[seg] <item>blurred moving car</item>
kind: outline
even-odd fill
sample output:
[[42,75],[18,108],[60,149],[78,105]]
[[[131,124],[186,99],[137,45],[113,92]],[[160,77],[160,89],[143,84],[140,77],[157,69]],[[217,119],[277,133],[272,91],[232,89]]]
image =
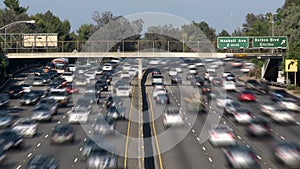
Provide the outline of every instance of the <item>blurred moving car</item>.
[[248,90],[243,90],[245,91],[241,91],[239,95],[239,100],[242,101],[249,101],[256,102],[256,98],[252,92]]
[[5,128],[9,127],[12,123],[13,117],[6,112],[4,111],[2,112],[0,112],[0,128]]
[[256,118],[252,118],[246,128],[247,133],[251,136],[269,136],[271,135],[271,131],[270,122],[266,119],[262,117],[254,117]]
[[19,98],[23,95],[24,91],[22,87],[18,85],[14,86],[11,86],[9,89],[9,94],[10,98]]
[[229,115],[232,115],[240,109],[241,109],[243,108],[241,104],[235,101],[229,101],[225,103],[224,112]]
[[91,108],[90,108],[87,106],[76,106],[78,107],[74,107],[69,111],[68,112],[68,121],[69,125],[71,123],[86,123],[84,124],[88,123],[89,117],[90,112],[91,114]]
[[40,104],[36,105],[36,106],[32,108],[31,113],[31,118],[37,121],[51,121],[52,119],[52,115],[55,114],[55,110],[54,107],[50,107],[50,105],[44,104]]
[[9,102],[9,95],[5,93],[0,93],[0,107],[4,106],[8,106]]
[[300,164],[300,144],[296,143],[297,142],[286,141],[282,141],[273,146],[272,150],[274,150],[271,152],[274,152],[275,159],[285,165],[291,168],[299,168]]
[[15,122],[12,127],[12,130],[16,131],[16,132],[25,137],[32,137],[36,135],[37,133],[38,127],[38,123],[34,120],[30,118],[21,118]]
[[110,106],[109,110],[108,108],[107,116],[116,120],[119,119],[125,119],[125,109],[127,109],[123,106],[119,105],[114,105]]
[[236,144],[224,149],[223,150],[225,157],[227,163],[230,168],[237,169],[245,168],[250,169],[260,169],[261,167],[259,163],[259,160],[255,151],[249,146],[241,144]]
[[226,81],[234,81],[235,83],[236,80],[235,75],[231,74],[229,74],[225,77]]
[[227,91],[236,91],[236,83],[233,81],[224,81],[223,84],[223,89]]
[[259,83],[257,80],[253,79],[248,79],[245,83],[245,89],[250,90],[255,90],[259,92],[259,93],[263,93],[264,94],[269,92],[269,90],[268,85]]
[[294,123],[295,121],[295,114],[287,109],[285,108],[279,107],[277,107],[269,114],[272,119],[277,123]]
[[91,151],[91,152],[87,160],[88,166],[90,168],[96,169],[109,168],[116,169],[117,167],[117,162],[118,158],[117,157],[114,153],[114,149],[112,148],[105,147],[105,148],[98,146],[99,147],[94,147]]
[[157,93],[156,97],[155,98],[156,104],[170,104],[170,97],[168,93],[164,93],[160,92],[162,93]]
[[17,133],[17,132],[10,129],[6,129],[2,131],[1,130],[0,137],[0,144],[3,149],[4,150],[8,150],[12,148],[20,148],[20,147],[24,140],[23,140],[22,136]]
[[222,95],[216,98],[216,105],[220,108],[224,108],[227,102],[228,103],[233,101],[233,99],[229,96],[227,95],[225,96]]
[[275,107],[279,107],[279,106],[270,101],[271,102],[262,102],[259,107],[261,112],[268,116],[272,114],[272,112],[277,108]]
[[38,93],[32,92],[28,92],[30,93],[25,93],[20,99],[20,103],[21,107],[23,105],[35,105],[41,98],[42,97],[36,94]]
[[165,111],[164,110],[163,119],[163,126],[166,128],[168,128],[172,126],[183,126],[184,124],[183,115],[180,109],[176,107],[167,107]]
[[65,124],[57,124],[54,128],[50,135],[50,144],[59,143],[69,143],[73,144],[75,140],[75,130],[71,125]]
[[26,165],[26,169],[58,169],[59,167],[59,162],[55,157],[55,156],[47,154],[34,154],[29,160]]
[[232,129],[227,125],[214,125],[210,131],[209,130],[210,135],[209,142],[214,146],[227,146],[236,144],[235,136]]
[[300,111],[300,107],[298,102],[295,99],[291,98],[285,97],[280,99],[279,99],[278,103],[283,107],[284,107],[289,110],[291,111],[298,112]]
[[271,98],[273,101],[277,101],[280,100],[280,99],[288,96],[288,94],[285,89],[273,89],[269,92],[271,97]]
[[97,134],[104,135],[113,134],[115,132],[114,127],[114,119],[110,117],[106,116],[105,117],[101,116],[99,117],[97,117],[97,118],[94,125],[94,133]]
[[58,101],[58,103],[62,106],[66,107],[68,105],[69,101],[69,96],[66,89],[52,89],[51,91],[50,89],[49,96],[49,97],[57,101]]
[[182,80],[181,76],[177,75],[173,75],[172,77],[171,75],[171,84],[182,84]]
[[39,101],[37,105],[41,105],[45,104],[52,108],[54,110],[53,113],[54,113],[53,115],[57,114],[58,112],[58,108],[59,104],[58,101],[54,99],[49,97],[44,97],[46,98],[43,98]]
[[33,78],[32,85],[35,86],[41,86],[45,85],[44,79],[38,76],[36,76]]
[[247,124],[251,122],[251,121],[254,117],[254,115],[248,110],[244,108],[240,108],[242,109],[239,109],[233,114],[234,118],[235,121],[240,124]]
[[30,84],[24,83],[20,85],[23,89],[23,90],[26,94],[26,92],[31,92],[32,88],[32,86]]

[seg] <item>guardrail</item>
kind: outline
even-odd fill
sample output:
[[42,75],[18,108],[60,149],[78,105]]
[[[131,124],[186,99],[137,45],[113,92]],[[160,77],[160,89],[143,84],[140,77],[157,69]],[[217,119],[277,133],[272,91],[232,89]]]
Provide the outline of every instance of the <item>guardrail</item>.
[[19,73],[20,73],[26,70],[31,69],[31,68],[41,66],[37,64],[31,64],[33,65],[29,65],[18,70],[12,73],[8,78],[8,79],[3,82],[3,84],[1,84],[0,89],[1,90],[3,90],[6,86],[11,80],[13,78]]

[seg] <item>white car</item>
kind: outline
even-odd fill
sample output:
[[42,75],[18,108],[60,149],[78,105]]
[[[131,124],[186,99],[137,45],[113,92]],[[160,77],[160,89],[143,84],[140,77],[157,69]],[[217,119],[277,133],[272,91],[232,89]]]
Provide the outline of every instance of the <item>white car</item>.
[[250,122],[254,117],[251,112],[250,112],[246,109],[239,109],[239,110],[234,113],[233,112],[234,119],[237,123],[242,124],[246,124],[250,123]]
[[231,97],[227,96],[226,97],[222,96],[221,97],[217,97],[216,99],[216,103],[219,108],[224,108],[226,103],[233,102],[233,99]]
[[105,63],[102,68],[103,71],[111,71],[113,68],[111,64],[109,63]]
[[25,137],[32,137],[36,135],[37,133],[38,126],[38,122],[37,122],[34,120],[30,118],[20,118],[20,119],[16,121],[13,125],[12,130],[16,131],[16,132]]
[[233,81],[224,81],[223,84],[223,89],[225,90],[236,91],[236,83]]
[[27,93],[31,92],[32,88],[32,86],[30,84],[24,83],[22,84],[21,85],[21,86],[23,90],[23,92]]
[[166,128],[168,128],[172,126],[183,126],[184,124],[183,115],[180,109],[176,107],[168,107],[165,111],[163,115],[163,126]]
[[131,66],[130,64],[126,63],[122,66],[122,68],[125,72],[126,71],[130,70]]
[[171,68],[169,71],[169,75],[172,76],[176,76],[177,74],[177,70],[175,68]]
[[240,68],[241,72],[246,73],[247,73],[251,70],[255,68],[255,64],[253,63],[244,63],[241,69]]
[[74,76],[72,72],[66,72],[62,74],[62,78],[63,78],[68,82],[73,82]]
[[213,126],[211,130],[209,132],[210,136],[209,141],[213,146],[226,146],[235,145],[236,143],[236,141],[235,136],[233,131],[229,126],[225,125],[216,125],[218,126]]
[[294,113],[285,108],[278,108],[274,109],[272,113],[271,112],[270,116],[275,122],[280,123],[286,123],[295,122],[295,117]]
[[116,95],[116,96],[125,97],[130,97],[131,95],[131,90],[129,86],[120,86],[115,89]]
[[91,113],[91,109],[88,108],[84,106],[79,106],[77,107],[73,107],[68,113],[68,123],[87,123],[89,118],[89,114]]
[[68,69],[69,71],[74,72],[75,72],[77,67],[76,64],[69,64]]
[[132,77],[136,76],[136,75],[138,72],[138,70],[134,68],[130,68],[128,71],[130,76]]
[[[266,115],[270,116],[272,113],[276,108],[275,104],[273,103],[275,102],[262,102],[259,107],[260,107],[260,111]],[[279,106],[276,107],[280,108]]]
[[158,94],[161,93],[167,93],[167,91],[165,87],[163,86],[160,86],[156,87],[153,91],[153,98],[155,99]]
[[93,71],[88,71],[84,74],[87,79],[91,80],[95,80],[96,77],[96,73]]
[[183,70],[179,67],[175,68],[175,70],[179,73],[183,72],[181,71]]
[[230,72],[226,71],[222,73],[222,77],[225,78],[232,73]]
[[298,111],[296,112],[300,111],[300,106],[299,106],[297,101],[295,99],[291,98],[281,98],[278,103],[283,107],[287,108],[289,110],[294,111]]
[[123,71],[122,73],[121,71],[120,78],[123,79],[121,78],[131,77],[128,71]]

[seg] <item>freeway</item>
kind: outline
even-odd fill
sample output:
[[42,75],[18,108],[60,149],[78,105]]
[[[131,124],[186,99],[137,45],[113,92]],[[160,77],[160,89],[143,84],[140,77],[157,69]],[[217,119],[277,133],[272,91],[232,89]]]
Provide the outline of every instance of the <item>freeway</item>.
[[[122,102],[126,109],[126,120],[117,120],[115,124],[115,134],[107,136],[101,136],[101,141],[114,144],[116,147],[118,158],[117,168],[132,169],[144,166],[148,169],[179,169],[186,168],[191,169],[195,168],[216,169],[231,168],[227,165],[222,148],[214,147],[206,140],[210,137],[208,131],[213,124],[225,124],[231,127],[234,131],[238,142],[251,146],[257,152],[257,156],[259,163],[263,169],[278,169],[287,168],[274,160],[274,156],[272,150],[272,145],[279,141],[288,140],[299,142],[300,133],[299,130],[300,118],[298,113],[295,117],[296,124],[290,125],[281,125],[271,122],[271,137],[261,138],[250,137],[245,129],[245,125],[237,124],[232,117],[223,115],[223,109],[217,107],[214,101],[207,103],[209,109],[208,113],[202,113],[198,114],[192,113],[187,109],[187,103],[185,99],[195,95],[203,98],[199,88],[194,88],[188,80],[183,80],[183,85],[171,85],[168,69],[180,65],[177,61],[173,66],[166,58],[163,62],[170,63],[168,66],[161,66],[154,64],[143,63],[147,68],[160,67],[165,80],[165,85],[170,95],[170,105],[158,105],[153,97],[153,87],[151,84],[151,71],[144,71],[143,82],[141,86],[137,85],[138,81],[136,77],[131,87],[132,97],[123,97]],[[53,154],[59,160],[60,168],[74,168],[78,169],[87,168],[87,162],[81,160],[80,155],[84,144],[87,139],[94,136],[93,130],[93,126],[97,117],[106,115],[108,110],[105,105],[107,101],[106,99],[108,95],[116,95],[112,91],[104,92],[100,100],[100,104],[92,103],[92,111],[87,124],[72,124],[76,131],[75,144],[51,145],[49,136],[55,125],[68,123],[68,117],[67,113],[75,104],[77,99],[81,97],[85,90],[84,86],[77,94],[73,94],[71,101],[67,107],[59,108],[58,114],[54,116],[53,120],[50,122],[39,123],[38,130],[38,134],[32,138],[26,138],[20,149],[13,149],[8,151],[6,159],[1,164],[1,169],[18,169],[25,168],[27,161],[35,154],[42,153]],[[260,95],[256,94],[257,102],[252,103],[239,101],[238,96],[239,92],[244,89],[243,85],[239,85],[236,92],[225,92],[221,91],[221,94],[227,95],[257,116],[263,115],[258,108],[261,102],[270,100],[270,95]],[[173,127],[166,129],[163,125],[163,113],[167,107],[177,107],[183,112],[184,126],[180,127]],[[14,121],[23,117],[30,117],[30,111],[33,106],[20,106],[19,99],[10,99],[9,108],[15,116]],[[231,72],[237,76],[241,75],[240,69],[231,67],[230,62],[225,62],[224,67],[220,71],[226,70]],[[30,82],[33,77],[33,70],[25,71],[26,77],[25,82]],[[188,71],[186,65],[182,65],[183,72],[178,74],[184,79]],[[120,79],[119,73],[114,75],[112,86]],[[203,66],[197,70],[201,77],[206,72]],[[46,86],[38,87],[34,86],[32,90],[46,90]],[[11,85],[17,82],[11,81]],[[97,76],[96,79],[102,78]]]

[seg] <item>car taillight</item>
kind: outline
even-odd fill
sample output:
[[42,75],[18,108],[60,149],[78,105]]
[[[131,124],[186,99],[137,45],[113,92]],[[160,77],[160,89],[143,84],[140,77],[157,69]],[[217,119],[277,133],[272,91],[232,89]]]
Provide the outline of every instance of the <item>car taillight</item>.
[[234,113],[235,116],[240,117],[240,114],[236,112],[237,113]]
[[227,133],[231,138],[235,138],[234,134],[231,132],[227,132]]

